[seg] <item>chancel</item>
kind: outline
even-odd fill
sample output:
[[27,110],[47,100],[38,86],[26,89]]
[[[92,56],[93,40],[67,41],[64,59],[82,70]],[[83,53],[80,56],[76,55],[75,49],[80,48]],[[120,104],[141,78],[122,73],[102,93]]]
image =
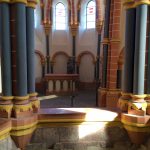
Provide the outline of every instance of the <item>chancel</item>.
[[150,24],[150,0],[47,0],[0,0],[0,84],[0,150],[106,150],[149,150],[150,148],[150,32],[149,28]]

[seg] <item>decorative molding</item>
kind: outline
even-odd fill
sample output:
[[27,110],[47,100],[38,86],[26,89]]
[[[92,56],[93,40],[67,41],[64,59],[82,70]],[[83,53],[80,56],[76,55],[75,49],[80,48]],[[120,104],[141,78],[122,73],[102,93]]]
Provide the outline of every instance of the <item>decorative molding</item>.
[[18,100],[21,101],[28,100],[29,99],[29,95],[25,96],[15,96],[14,99],[18,101]]
[[108,38],[104,38],[102,42],[101,42],[103,45],[106,44],[108,45],[110,43],[110,39]]
[[45,32],[46,35],[49,35],[51,28],[52,25],[50,21],[44,20],[43,25]]
[[3,100],[10,100],[14,99],[14,96],[2,96],[0,99]]
[[27,0],[27,7],[30,7],[35,9],[35,8],[37,4],[37,0]]
[[36,128],[36,126],[34,126],[34,127],[27,129],[16,131],[17,130],[12,130],[10,133],[11,136],[22,136],[27,135],[33,133],[33,132]]
[[0,0],[0,3],[10,3],[11,0]]
[[70,27],[73,37],[74,35],[75,37],[78,30],[78,23],[74,24],[71,24]]
[[33,110],[32,107],[31,103],[27,103],[29,104],[23,104],[15,105],[14,104],[13,109],[16,113],[28,111],[32,111]]
[[58,51],[54,53],[51,60],[52,63],[55,63],[55,60],[58,55],[65,55],[68,59],[70,57],[66,52],[62,51]]
[[40,58],[41,65],[45,65],[45,63],[46,61],[44,56],[42,52],[38,50],[35,50],[35,54],[37,54]]
[[147,4],[145,5],[150,5],[150,0],[124,0],[123,4],[125,8],[125,9],[129,9],[138,7],[140,5]]
[[31,97],[35,97],[39,94],[36,92],[28,94],[30,98]]
[[103,20],[96,20],[96,28],[98,33],[101,34],[103,28],[104,22]]

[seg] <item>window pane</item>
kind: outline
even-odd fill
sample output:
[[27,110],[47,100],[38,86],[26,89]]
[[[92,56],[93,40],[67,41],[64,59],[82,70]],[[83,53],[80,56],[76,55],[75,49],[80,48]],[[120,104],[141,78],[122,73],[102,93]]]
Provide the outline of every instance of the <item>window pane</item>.
[[95,7],[91,6],[93,7],[87,7],[87,14],[95,14]]
[[61,30],[65,30],[66,26],[66,12],[65,7],[62,3],[58,3],[56,6],[56,16],[55,14],[56,22],[56,29]]
[[87,22],[87,28],[95,28],[95,22]]
[[96,22],[95,21],[95,15],[88,15],[87,18],[87,22],[90,21]]
[[96,9],[95,2],[94,1],[90,1],[87,5],[86,15],[87,17],[86,18],[87,28],[95,28],[95,21]]
[[65,17],[56,17],[56,22],[60,22],[65,23]]
[[65,24],[57,23],[56,25],[56,29],[61,30],[65,30],[66,29],[66,25]]
[[56,9],[56,16],[65,16],[65,10],[60,9]]

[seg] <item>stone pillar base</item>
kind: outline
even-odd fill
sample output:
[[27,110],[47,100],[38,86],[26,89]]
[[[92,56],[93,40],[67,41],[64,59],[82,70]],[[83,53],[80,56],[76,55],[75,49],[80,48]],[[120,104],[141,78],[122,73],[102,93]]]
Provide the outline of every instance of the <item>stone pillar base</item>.
[[10,118],[11,116],[13,105],[13,104],[6,105],[0,104],[0,118]]
[[146,113],[148,115],[150,115],[150,101],[145,101],[147,102],[147,106]]
[[40,102],[37,97],[37,93],[33,93],[28,95],[30,96],[29,99],[31,103],[32,107],[34,113],[37,113],[40,107]]
[[12,100],[14,97],[12,96],[2,96],[0,99],[0,117],[3,118],[10,118],[11,117],[13,105]]
[[128,114],[137,115],[141,116],[145,116],[146,115],[147,103],[144,99],[146,96],[147,95],[133,95],[132,93],[131,97],[132,95],[132,100],[128,102]]
[[147,95],[145,99],[145,100],[147,103],[146,114],[149,115],[150,115],[150,95]]
[[27,117],[32,115],[33,113],[33,111],[31,103],[29,100],[29,96],[22,96],[24,97],[19,96],[17,97],[15,97],[14,104],[12,111],[12,113],[13,117],[18,118]]
[[105,88],[99,88],[98,91],[98,107],[106,107],[106,99],[107,89]]
[[121,97],[121,93],[120,89],[110,89],[107,91],[106,98],[106,107],[109,108],[114,109],[118,108],[118,102],[120,95]]
[[148,122],[150,118],[147,114],[147,116],[142,116],[132,115],[125,113],[124,112],[121,116],[121,121],[124,125],[125,129],[126,129],[128,134],[130,138],[132,143],[140,145],[140,144],[144,143],[146,139],[148,134],[149,134],[149,126],[147,126],[147,122]]
[[11,136],[17,147],[21,149],[21,150],[25,150],[25,149],[27,145],[27,143],[28,145],[30,141],[32,136],[32,133],[30,134],[19,136],[12,136],[14,135]]
[[119,98],[118,105],[119,109],[123,112],[128,112],[128,103],[131,99],[131,95],[132,94],[128,93],[121,92],[121,97]]
[[14,105],[12,111],[13,117],[17,118],[28,117],[32,115],[33,114],[33,110],[31,104],[32,103],[27,103],[29,104],[19,105]]

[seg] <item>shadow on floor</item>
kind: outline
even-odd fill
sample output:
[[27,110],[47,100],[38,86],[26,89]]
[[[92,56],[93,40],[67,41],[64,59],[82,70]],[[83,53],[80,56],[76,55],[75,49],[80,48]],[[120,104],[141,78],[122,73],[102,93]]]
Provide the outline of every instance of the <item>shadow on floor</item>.
[[50,96],[50,98],[47,97],[46,101],[45,98],[46,97],[40,98],[41,99],[40,104],[41,102],[41,108],[49,108],[64,107],[64,108],[71,107],[96,107],[96,94],[95,90],[85,90],[87,91],[83,90],[85,91],[78,91],[72,98],[72,95],[66,96],[58,96],[56,95]]

